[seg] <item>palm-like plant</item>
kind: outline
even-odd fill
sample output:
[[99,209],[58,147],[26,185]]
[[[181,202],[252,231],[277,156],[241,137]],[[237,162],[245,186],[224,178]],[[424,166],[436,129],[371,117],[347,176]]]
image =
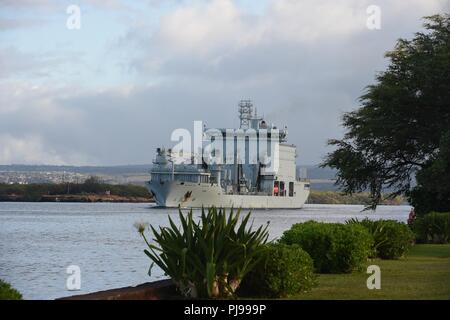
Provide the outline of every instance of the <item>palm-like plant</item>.
[[159,231],[150,226],[154,236],[154,240],[159,246],[149,243],[141,227],[140,232],[148,246],[148,250],[144,250],[145,254],[152,260],[151,269],[155,263],[171,278],[181,291],[183,295],[194,298],[201,297],[226,297],[233,296],[243,278],[256,264],[262,256],[263,249],[268,237],[268,225],[259,227],[253,232],[251,224],[249,227],[250,212],[240,221],[240,209],[235,213],[231,210],[227,217],[226,209],[218,209],[213,207],[206,211],[203,207],[198,223],[194,220],[192,209],[185,217],[179,208],[179,217],[181,226],[177,227],[169,216],[169,227],[159,227]]

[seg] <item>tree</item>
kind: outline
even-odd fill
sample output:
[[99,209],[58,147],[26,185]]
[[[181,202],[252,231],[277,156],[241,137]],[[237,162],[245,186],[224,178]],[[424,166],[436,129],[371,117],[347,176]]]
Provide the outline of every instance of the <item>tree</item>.
[[410,193],[410,199],[411,203],[419,213],[427,213],[433,211],[450,212],[450,130],[442,138],[441,140],[439,153],[436,158],[430,161],[430,165],[419,171],[416,177],[417,181],[417,185]]
[[90,176],[83,184],[82,189],[84,192],[91,193],[96,193],[96,194],[105,192],[105,187],[102,181],[99,177],[94,176]]
[[[328,154],[322,165],[338,169],[337,184],[348,194],[369,189],[372,201],[370,208],[375,208],[382,198],[382,190],[388,188],[392,190],[390,198],[402,194],[408,196],[413,204],[421,208],[424,200],[430,202],[425,210],[432,210],[449,207],[450,185],[446,184],[441,186],[439,192],[442,205],[435,207],[433,199],[437,197],[433,179],[436,175],[449,177],[449,158],[444,145],[448,146],[450,127],[450,42],[449,13],[427,17],[424,26],[427,31],[416,33],[412,40],[399,39],[393,51],[385,53],[390,62],[386,71],[379,73],[376,77],[376,83],[367,87],[365,93],[360,97],[361,107],[355,111],[344,114],[343,125],[347,130],[342,140],[330,139],[329,144],[335,146],[336,150]],[[428,198],[423,200],[421,192],[426,192]],[[418,185],[413,188],[413,182],[416,177]]]

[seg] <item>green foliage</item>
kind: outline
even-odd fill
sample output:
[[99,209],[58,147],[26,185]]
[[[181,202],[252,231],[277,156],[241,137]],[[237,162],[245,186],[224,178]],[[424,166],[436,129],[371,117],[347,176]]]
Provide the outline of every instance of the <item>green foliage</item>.
[[233,296],[243,278],[258,262],[261,258],[268,235],[267,226],[261,226],[254,231],[249,223],[250,213],[240,220],[240,209],[235,214],[232,209],[227,218],[226,210],[212,207],[207,210],[202,209],[200,220],[196,222],[193,217],[192,209],[185,217],[180,208],[179,215],[181,227],[177,227],[169,216],[169,227],[160,227],[159,231],[150,226],[157,246],[148,242],[141,227],[140,232],[150,249],[144,251],[151,260],[164,271],[166,275],[170,276],[183,295],[196,298]]
[[316,278],[314,271],[313,261],[307,252],[302,249],[297,245],[287,245],[278,243],[276,244],[270,244],[266,246],[263,257],[260,261],[244,278],[238,292],[239,296],[275,298],[286,297],[295,294],[308,291],[313,287],[317,285]]
[[98,178],[94,177],[90,177],[83,183],[70,183],[52,184],[48,183],[42,184],[28,184],[24,185],[20,184],[15,184],[11,185],[7,184],[0,184],[0,200],[7,200],[9,195],[14,195],[19,196],[21,201],[40,201],[42,195],[84,194],[105,194],[106,191],[110,191],[111,195],[142,197],[151,197],[148,191],[144,186],[130,185],[113,185],[104,183]]
[[417,242],[426,243],[450,243],[450,212],[444,213],[432,212],[425,215],[418,217],[412,226],[414,231],[416,235]]
[[[351,194],[351,195],[336,191],[325,191],[311,190],[310,194],[308,198],[308,203],[313,204],[359,204],[370,205],[371,201],[370,194],[367,192],[362,192]],[[402,196],[398,196],[394,198],[384,198],[381,200],[381,204],[390,205],[399,205],[407,203],[406,199]]]
[[362,268],[371,252],[373,240],[368,231],[362,226],[355,224],[323,223],[312,221],[293,225],[290,230],[285,231],[279,241],[286,244],[297,244],[308,253],[312,257],[316,271],[322,273],[348,273]]
[[11,287],[11,285],[5,282],[0,279],[0,300],[20,300],[22,299],[22,295],[15,289]]
[[439,151],[436,155],[430,158],[426,167],[419,171],[416,177],[417,185],[410,193],[410,202],[415,208],[416,213],[420,216],[432,211],[449,212],[450,210],[450,130],[440,139]]
[[[377,75],[375,84],[368,87],[360,99],[362,106],[358,110],[344,114],[343,121],[346,132],[342,140],[330,140],[328,144],[336,146],[336,150],[328,155],[323,165],[338,169],[337,182],[346,193],[370,191],[372,200],[371,205],[372,209],[380,202],[382,190],[387,187],[393,190],[392,196],[403,194],[411,197],[411,201],[418,207],[417,213],[421,214],[421,202],[426,201],[426,210],[448,210],[450,203],[450,176],[449,159],[441,146],[449,139],[444,137],[450,131],[450,13],[428,17],[424,26],[427,31],[416,33],[412,40],[400,39],[394,49],[385,55],[391,60],[387,70]],[[419,190],[410,194],[413,178],[417,174]]]
[[148,189],[142,186],[128,184],[126,185],[109,185],[107,184],[105,189],[110,191],[112,195],[126,196],[141,197],[146,197],[146,198],[150,197],[150,193],[149,193]]
[[411,247],[414,240],[414,234],[406,224],[393,220],[377,220],[375,221],[366,218],[360,221],[356,219],[347,220],[347,224],[357,224],[366,228],[374,239],[371,257],[378,257],[384,259],[398,259],[408,252]]

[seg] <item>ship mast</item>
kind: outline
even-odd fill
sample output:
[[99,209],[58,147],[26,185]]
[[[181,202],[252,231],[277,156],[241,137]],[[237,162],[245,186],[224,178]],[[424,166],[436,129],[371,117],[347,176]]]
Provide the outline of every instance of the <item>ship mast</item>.
[[243,129],[249,129],[250,125],[250,120],[252,119],[253,107],[251,100],[241,100],[239,103],[239,110],[240,128]]

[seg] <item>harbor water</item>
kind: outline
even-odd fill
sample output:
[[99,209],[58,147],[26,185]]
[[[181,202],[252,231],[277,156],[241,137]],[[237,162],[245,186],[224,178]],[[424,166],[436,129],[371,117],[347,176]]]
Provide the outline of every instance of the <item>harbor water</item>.
[[[0,205],[0,278],[8,282],[22,293],[25,299],[52,299],[60,297],[140,284],[146,282],[166,278],[160,269],[154,268],[150,277],[148,273],[150,261],[142,251],[147,247],[133,225],[137,222],[144,222],[157,226],[167,225],[169,215],[177,222],[178,211],[174,209],[165,209],[157,208],[150,204],[140,203],[30,203],[3,202]],[[410,206],[379,206],[376,211],[362,211],[363,206],[355,205],[307,205],[301,210],[254,210],[252,214],[254,227],[269,222],[270,239],[277,238],[294,223],[310,220],[333,222],[343,222],[349,218],[391,219],[406,222],[410,210]],[[66,283],[69,276],[66,269],[70,266],[78,266],[80,270],[81,289],[73,292],[67,289]]]

